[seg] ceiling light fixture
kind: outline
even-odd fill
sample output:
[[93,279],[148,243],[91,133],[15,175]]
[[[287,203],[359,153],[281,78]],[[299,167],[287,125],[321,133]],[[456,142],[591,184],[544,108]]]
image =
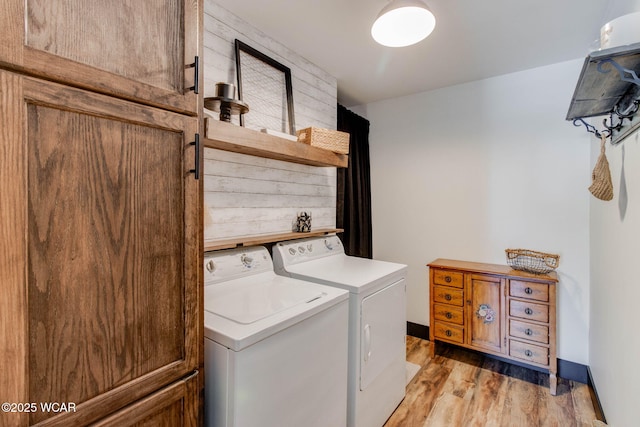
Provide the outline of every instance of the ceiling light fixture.
[[402,47],[414,44],[424,39],[432,32],[435,27],[435,17],[426,4],[420,0],[393,0],[381,10],[371,29],[371,34],[374,40],[382,45],[390,47]]

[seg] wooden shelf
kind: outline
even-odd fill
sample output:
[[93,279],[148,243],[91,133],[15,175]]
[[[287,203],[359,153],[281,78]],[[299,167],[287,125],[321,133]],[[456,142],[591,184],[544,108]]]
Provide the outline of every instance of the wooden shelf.
[[234,248],[242,246],[250,246],[289,240],[320,236],[333,233],[339,233],[345,231],[342,229],[322,229],[301,233],[293,232],[274,234],[250,236],[244,236],[236,238],[207,241],[204,242],[204,250],[205,252],[209,251]]
[[205,147],[240,153],[250,155],[314,166],[335,167],[344,168],[348,167],[348,155],[340,154],[286,139],[242,127],[236,125],[207,118],[205,122],[206,137],[203,141]]

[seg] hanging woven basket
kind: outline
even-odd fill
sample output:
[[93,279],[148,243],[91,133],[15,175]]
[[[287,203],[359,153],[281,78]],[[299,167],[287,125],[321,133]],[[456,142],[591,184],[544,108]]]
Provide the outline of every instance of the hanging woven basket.
[[593,196],[601,200],[608,201],[613,200],[613,188],[609,164],[605,154],[605,146],[607,137],[603,134],[601,137],[601,150],[595,166],[592,173],[592,183],[589,189]]

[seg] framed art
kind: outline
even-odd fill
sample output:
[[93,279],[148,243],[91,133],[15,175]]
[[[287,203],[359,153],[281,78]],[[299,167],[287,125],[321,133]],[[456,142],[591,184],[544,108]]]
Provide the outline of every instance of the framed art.
[[235,43],[238,95],[239,99],[249,105],[250,113],[240,115],[240,125],[257,130],[267,129],[295,135],[295,124],[292,91],[291,72],[289,68],[237,39]]

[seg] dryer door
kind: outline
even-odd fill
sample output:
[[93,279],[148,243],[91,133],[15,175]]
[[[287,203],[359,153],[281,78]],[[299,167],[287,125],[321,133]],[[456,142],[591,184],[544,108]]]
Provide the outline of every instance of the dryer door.
[[406,292],[404,278],[363,299],[361,309],[361,318],[360,386],[360,390],[365,390],[393,361],[400,360],[404,363],[406,348],[405,344],[406,334]]

